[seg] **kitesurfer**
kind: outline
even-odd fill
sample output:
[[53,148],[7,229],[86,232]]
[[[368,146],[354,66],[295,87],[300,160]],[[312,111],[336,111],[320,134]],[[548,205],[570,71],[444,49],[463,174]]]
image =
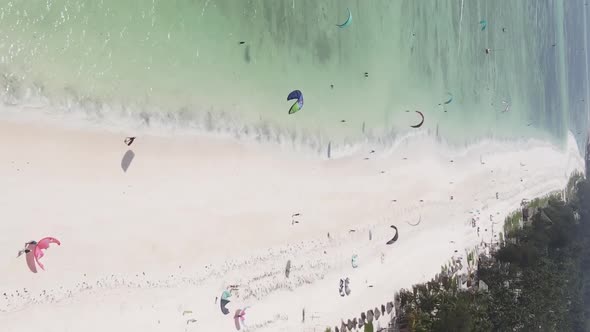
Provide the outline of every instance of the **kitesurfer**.
[[23,254],[27,254],[31,252],[31,250],[27,248],[29,247],[27,246],[33,245],[37,245],[37,242],[35,241],[30,241],[26,243],[25,242],[24,249],[18,251],[17,258],[21,256]]
[[126,137],[124,141],[125,144],[129,146],[133,143],[136,138],[137,137]]

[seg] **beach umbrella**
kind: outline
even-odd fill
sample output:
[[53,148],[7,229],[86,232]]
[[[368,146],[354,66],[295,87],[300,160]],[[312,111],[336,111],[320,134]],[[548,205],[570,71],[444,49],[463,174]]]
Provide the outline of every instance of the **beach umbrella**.
[[392,311],[394,307],[393,303],[392,302],[388,302],[386,306],[387,315],[388,313],[389,315]]
[[367,313],[367,320],[370,324],[371,323],[373,322],[374,314],[372,310],[368,310]]

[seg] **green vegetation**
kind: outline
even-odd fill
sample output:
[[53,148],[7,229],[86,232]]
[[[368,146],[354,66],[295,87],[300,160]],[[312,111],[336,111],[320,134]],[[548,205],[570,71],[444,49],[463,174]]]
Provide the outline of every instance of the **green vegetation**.
[[590,331],[590,181],[584,180],[580,174],[574,174],[564,192],[533,200],[528,205],[534,212],[526,223],[522,224],[520,212],[510,215],[506,220],[505,231],[498,247],[490,257],[468,254],[469,265],[475,265],[473,273],[463,278],[449,273],[449,268],[445,265],[440,277],[427,283],[414,285],[411,290],[402,289],[396,298],[400,313],[396,323],[400,328],[414,331]]
[[[508,215],[505,221],[504,227],[504,231],[507,235],[520,229],[522,226],[521,222],[523,218],[522,210],[520,209]],[[551,199],[560,199],[562,194],[559,192],[554,192],[542,197],[535,198],[532,200],[527,202],[525,205],[533,211],[536,211],[541,208],[547,205],[548,201]],[[578,175],[575,175],[570,178],[570,183],[573,178]]]

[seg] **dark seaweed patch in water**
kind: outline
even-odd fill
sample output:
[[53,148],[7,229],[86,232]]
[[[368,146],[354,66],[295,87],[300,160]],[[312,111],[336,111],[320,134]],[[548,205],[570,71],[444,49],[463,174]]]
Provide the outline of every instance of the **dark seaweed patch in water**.
[[318,59],[321,64],[326,63],[330,58],[332,54],[332,50],[329,43],[329,38],[328,38],[326,33],[322,33],[318,37],[314,43],[315,53],[316,58]]
[[250,63],[251,61],[250,47],[248,44],[245,48],[244,53],[244,60],[246,63]]
[[145,112],[141,112],[140,114],[140,118],[144,121],[143,122],[146,126],[150,126],[150,116],[149,114]]
[[4,73],[1,77],[1,81],[0,86],[3,92],[4,100],[6,104],[16,104],[19,99],[23,96],[22,90],[21,83],[16,76],[16,75]]

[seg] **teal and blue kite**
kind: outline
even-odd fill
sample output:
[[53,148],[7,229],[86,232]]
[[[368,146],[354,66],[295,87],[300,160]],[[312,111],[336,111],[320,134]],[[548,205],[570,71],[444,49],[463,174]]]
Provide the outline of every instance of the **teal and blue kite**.
[[487,21],[486,20],[482,20],[478,23],[481,25],[481,31],[484,31],[486,29],[487,25]]
[[302,92],[299,90],[295,90],[288,94],[287,101],[295,99],[297,100],[290,108],[288,114],[292,114],[297,112],[302,109],[303,105],[304,105],[304,101]]
[[348,17],[345,22],[341,24],[337,24],[338,27],[343,28],[347,27],[348,26],[352,23],[352,16],[351,11],[347,8],[348,13]]

